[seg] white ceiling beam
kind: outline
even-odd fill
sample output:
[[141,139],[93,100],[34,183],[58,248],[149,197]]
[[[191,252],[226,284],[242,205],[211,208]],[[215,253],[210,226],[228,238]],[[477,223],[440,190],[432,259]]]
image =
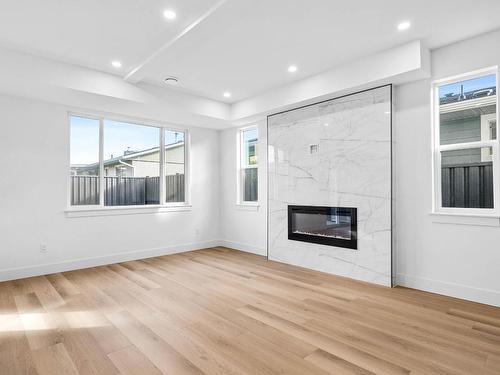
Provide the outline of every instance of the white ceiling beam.
[[229,104],[146,83],[132,84],[124,81],[121,77],[98,71],[34,56],[20,52],[0,48],[0,60],[2,64],[0,71],[0,94],[26,97],[63,105],[67,107],[84,109],[88,108],[91,112],[107,113],[154,121],[160,123],[168,122],[172,124],[220,129],[228,127],[230,111]]
[[143,61],[137,66],[130,71],[124,78],[125,81],[132,83],[136,83],[142,80],[144,77],[143,71],[146,66],[170,47],[205,20],[224,4],[230,0],[220,0],[194,21],[185,28],[178,34],[173,38],[164,44]]
[[414,80],[427,78],[431,76],[430,52],[427,48],[423,47],[420,41],[415,41],[398,47],[354,61],[327,71],[268,91],[232,104],[231,112],[231,118],[236,125],[244,124],[256,118],[260,118],[267,115],[302,105],[306,105],[357,90],[363,89],[389,83],[398,84]]

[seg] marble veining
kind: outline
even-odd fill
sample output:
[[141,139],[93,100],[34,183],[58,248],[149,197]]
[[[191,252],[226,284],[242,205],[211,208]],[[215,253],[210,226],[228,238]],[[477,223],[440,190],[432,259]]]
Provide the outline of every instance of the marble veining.
[[[391,92],[389,85],[360,93],[268,117],[268,134],[269,156],[268,162],[269,204],[269,258],[280,261],[339,275],[389,286],[391,281]],[[288,204],[325,206],[358,207],[358,250],[287,240],[287,208]],[[310,145],[319,145],[316,153],[310,153]]]

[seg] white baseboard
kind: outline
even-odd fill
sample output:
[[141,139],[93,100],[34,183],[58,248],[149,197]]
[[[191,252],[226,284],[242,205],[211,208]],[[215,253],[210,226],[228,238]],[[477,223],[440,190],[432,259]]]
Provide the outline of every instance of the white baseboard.
[[160,256],[190,251],[219,246],[222,241],[216,240],[193,243],[176,245],[150,249],[145,249],[128,252],[116,253],[97,257],[83,258],[73,260],[47,264],[29,266],[17,268],[6,269],[0,270],[0,281],[5,281],[43,275],[105,265]]
[[[266,257],[267,252],[266,248],[228,240],[212,240],[207,241],[148,249],[144,249],[128,252],[118,253],[96,257],[84,258],[67,261],[0,270],[0,282],[74,270],[154,257],[190,251],[213,247],[222,246]],[[396,284],[407,287],[426,291],[500,307],[500,292],[488,289],[476,288],[464,285],[398,273],[396,279]]]
[[476,302],[500,307],[500,292],[488,289],[477,288],[464,285],[426,278],[397,273],[396,284],[402,286],[444,295],[462,299]]
[[228,240],[220,240],[220,245],[226,247],[246,252],[258,255],[265,256],[267,255],[267,249],[252,245],[243,243],[236,242]]

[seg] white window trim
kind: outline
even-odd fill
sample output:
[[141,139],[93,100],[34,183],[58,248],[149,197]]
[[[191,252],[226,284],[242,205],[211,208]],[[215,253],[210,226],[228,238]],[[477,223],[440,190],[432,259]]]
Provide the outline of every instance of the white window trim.
[[140,214],[149,214],[171,212],[191,211],[192,206],[188,204],[183,204],[181,205],[148,205],[126,206],[109,206],[105,207],[97,206],[81,206],[78,208],[70,208],[65,211],[67,218],[90,217],[123,215]]
[[443,213],[440,212],[436,213],[431,213],[432,222],[436,223],[445,224],[468,225],[494,227],[500,227],[500,217],[491,215],[476,215],[472,214],[464,215],[465,214]]
[[[238,129],[236,137],[237,151],[237,166],[236,171],[237,169],[236,181],[237,179],[236,188],[236,198],[237,196],[236,204],[240,209],[249,210],[257,210],[260,205],[260,193],[257,201],[243,201],[244,193],[244,186],[243,182],[242,173],[244,169],[254,168],[259,169],[259,140],[260,138],[258,125],[254,125],[246,126]],[[258,138],[257,144],[255,146],[255,152],[257,156],[257,165],[249,165],[244,168],[242,165],[242,158],[243,135],[244,131],[253,130],[251,129],[256,129]]]
[[[481,133],[481,140],[487,140],[490,138],[491,134],[490,135],[491,131],[490,125],[493,119],[494,120],[496,121],[496,114],[488,114],[484,115],[481,115],[480,119]],[[489,153],[485,153],[483,149],[481,152],[481,159],[491,159],[492,154],[491,156]]]
[[[69,132],[68,144],[70,144],[71,130],[71,116],[90,119],[99,121],[99,156],[100,188],[99,205],[81,205],[75,206],[71,205],[71,188],[69,170],[68,168],[67,189],[67,207],[64,211],[67,217],[83,217],[140,214],[180,211],[187,211],[191,209],[190,198],[190,167],[189,152],[191,139],[189,129],[172,126],[168,124],[154,124],[145,122],[135,119],[104,114],[100,115],[71,111],[67,112]],[[159,129],[160,161],[160,200],[161,204],[155,205],[110,206],[104,206],[104,169],[104,120],[128,123],[130,124],[151,127]],[[164,178],[165,174],[165,130],[184,132],[184,169],[185,181],[184,202],[165,202],[166,198],[166,194]],[[68,161],[72,152],[69,146]]]
[[[499,196],[500,198],[499,161],[499,138],[497,132],[497,139],[458,144],[440,145],[440,123],[439,100],[439,87],[443,85],[481,77],[490,74],[496,74],[496,80],[497,91],[496,100],[496,118],[498,119],[499,108],[498,107],[498,69],[496,66],[448,78],[432,81],[431,97],[432,151],[433,191],[432,214],[442,218],[435,220],[444,223],[450,217],[450,223],[469,223],[457,220],[457,216],[468,216],[472,218],[491,218],[495,219],[500,217]],[[494,208],[492,209],[442,207],[441,176],[441,152],[474,148],[480,148],[483,147],[492,147],[494,198]]]

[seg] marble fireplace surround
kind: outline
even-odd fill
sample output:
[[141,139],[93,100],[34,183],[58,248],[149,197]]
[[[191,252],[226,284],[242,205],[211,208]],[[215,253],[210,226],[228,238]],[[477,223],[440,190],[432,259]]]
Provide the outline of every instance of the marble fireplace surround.
[[[391,84],[317,103],[268,116],[268,259],[387,286],[392,286],[392,91]],[[358,250],[288,240],[288,205],[301,205],[341,207],[356,207],[358,214]]]

